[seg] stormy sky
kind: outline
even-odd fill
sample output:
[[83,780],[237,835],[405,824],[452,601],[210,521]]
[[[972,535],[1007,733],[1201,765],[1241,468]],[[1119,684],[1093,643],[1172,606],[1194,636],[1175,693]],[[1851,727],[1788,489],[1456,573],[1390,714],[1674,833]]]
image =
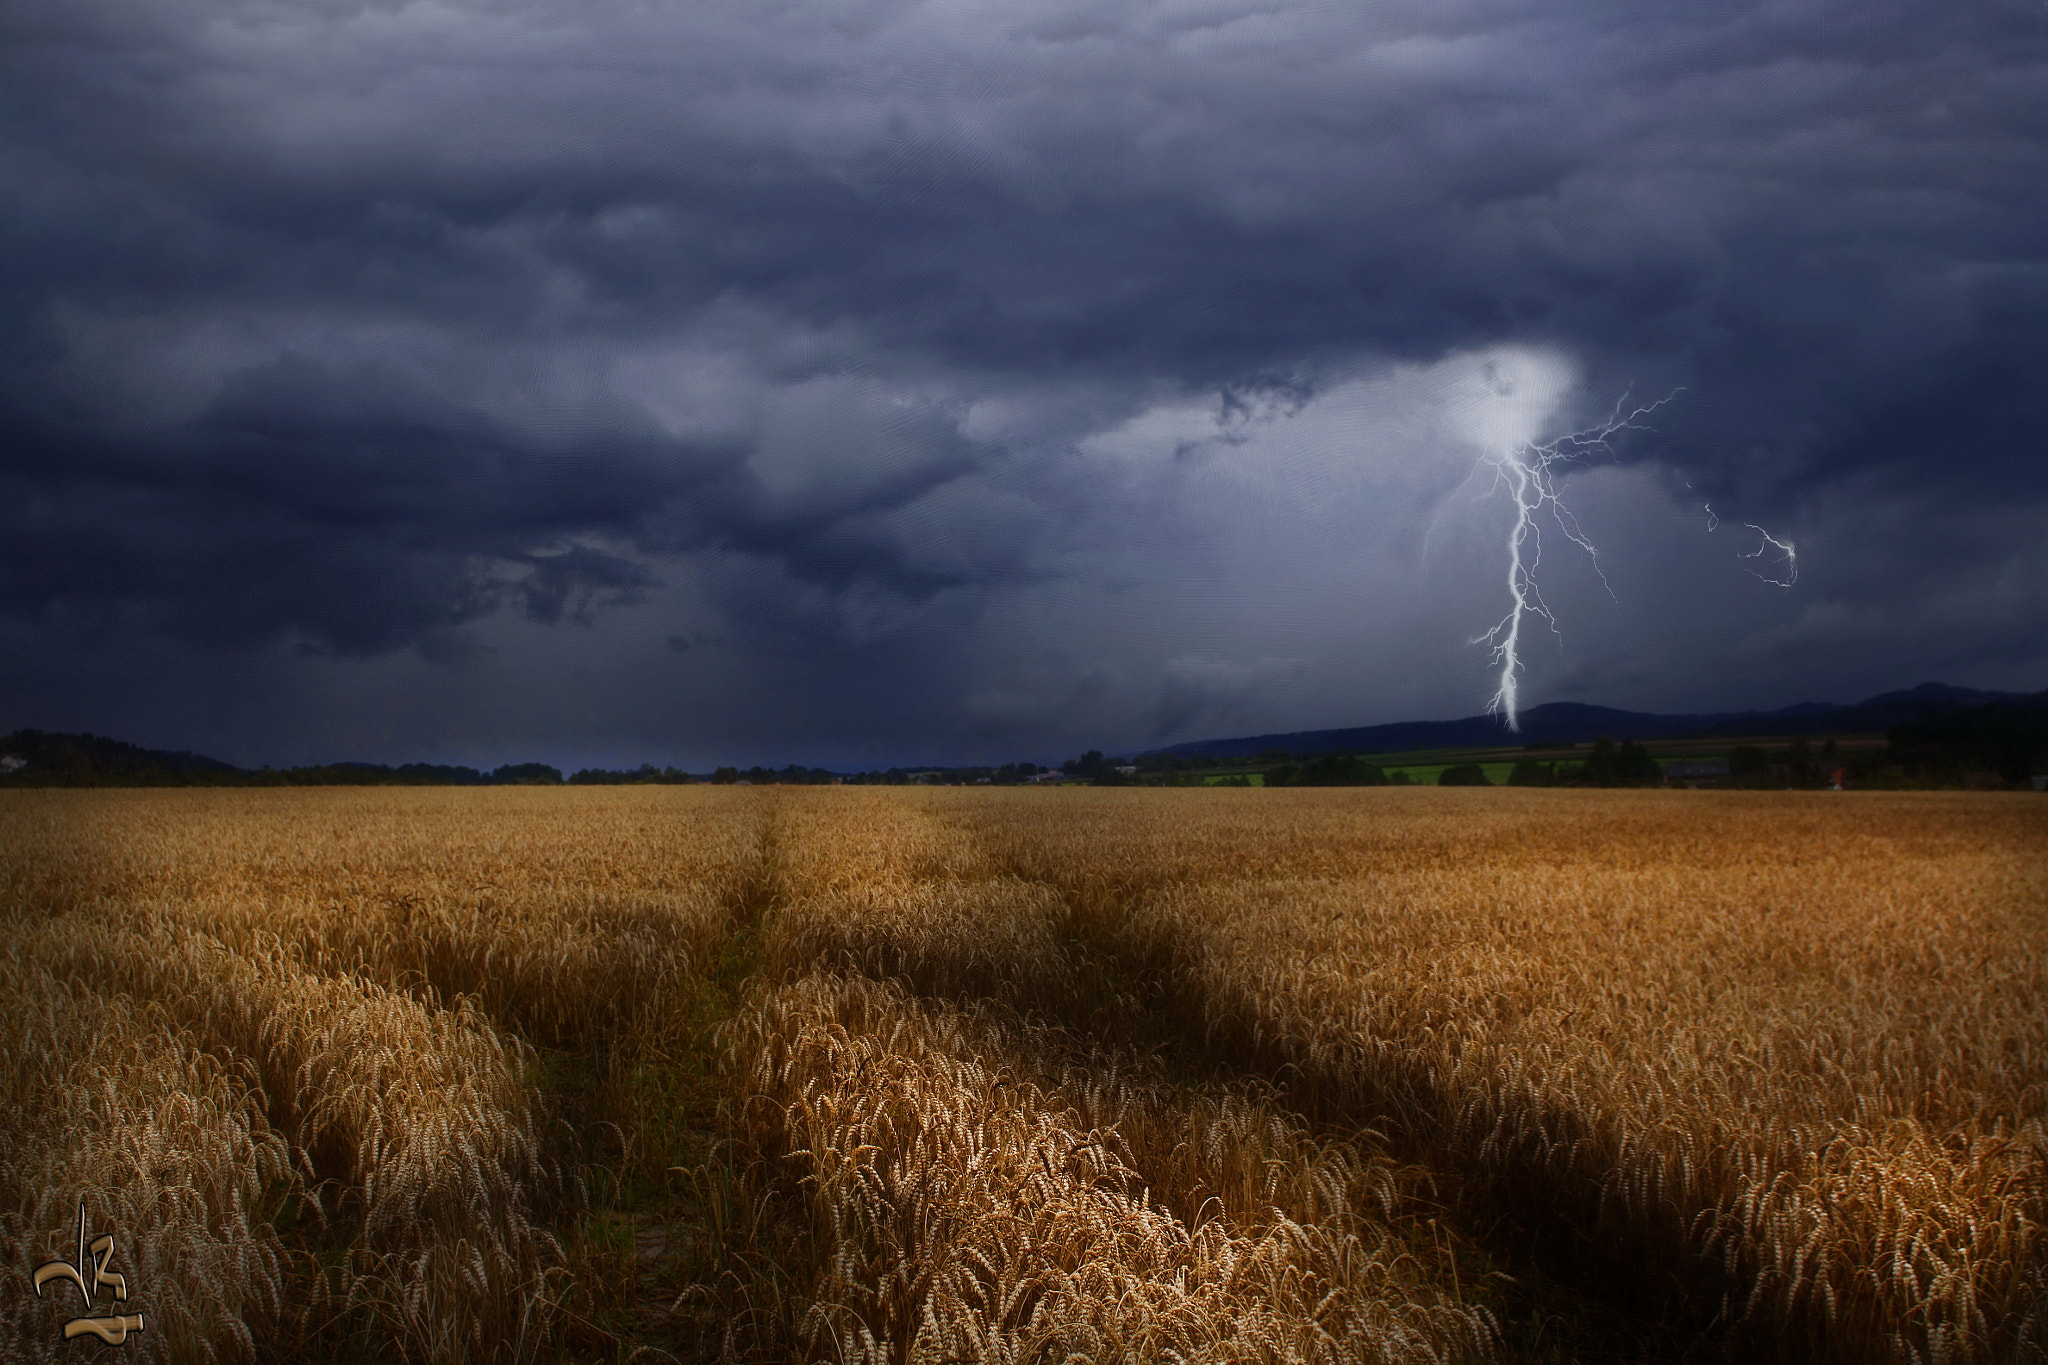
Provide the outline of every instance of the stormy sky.
[[1222,0],[434,0],[9,0],[0,37],[0,728],[80,729],[247,762],[870,763],[1058,759],[1212,736],[1476,714],[1499,682],[1483,635],[1508,610],[1506,454],[1658,406],[1554,469],[1556,490],[1597,559],[1541,519],[1543,619],[1525,622],[1521,697],[1678,711],[1851,699],[1929,679],[2031,691],[2048,685],[2048,13],[2042,0],[1695,3],[1421,0],[1294,4]]

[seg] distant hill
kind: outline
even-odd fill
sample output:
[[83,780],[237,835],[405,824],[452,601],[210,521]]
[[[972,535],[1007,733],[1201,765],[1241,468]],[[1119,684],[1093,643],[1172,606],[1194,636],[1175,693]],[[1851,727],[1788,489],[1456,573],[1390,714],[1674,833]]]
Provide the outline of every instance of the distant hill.
[[373,763],[345,762],[280,770],[247,770],[210,757],[182,751],[153,750],[96,735],[51,733],[26,728],[0,737],[0,787],[91,786],[431,785],[558,784],[563,780],[559,769],[536,763],[504,765],[489,773],[462,766],[410,763],[394,767]]
[[1520,733],[1510,731],[1498,717],[1483,715],[1454,720],[1402,722],[1372,726],[1193,741],[1160,751],[1173,755],[1240,758],[1275,749],[1303,755],[1343,750],[1363,754],[1535,744],[1580,744],[1605,736],[1618,741],[1699,737],[1776,736],[1888,732],[1894,727],[1950,710],[1999,702],[2048,706],[2048,692],[2033,694],[1977,690],[1930,682],[1911,689],[1884,693],[1850,705],[1804,702],[1775,710],[1695,714],[1656,714],[1568,702],[1545,704],[1522,711]]
[[[2048,716],[2048,694],[1984,691],[1931,682],[1846,705],[1804,702],[1774,710],[1696,714],[1655,714],[1569,702],[1543,704],[1523,712],[1519,734],[1491,716],[1191,741],[1160,750],[1162,754],[1232,759],[1280,749],[1296,757],[1341,752],[1370,755],[1425,750],[1587,743],[1603,736],[1619,741],[1632,740],[1890,733],[1933,717],[1956,716],[1956,725],[1906,737],[1913,744],[1999,750],[1998,768],[2033,762],[2005,754],[2006,728],[2030,737],[2034,711]],[[487,772],[467,767],[414,763],[397,766],[347,762],[280,770],[248,770],[196,753],[151,749],[91,734],[62,734],[23,729],[0,737],[0,787],[69,786],[411,785],[561,784],[563,773],[542,763],[509,764]],[[575,775],[575,782],[656,780],[650,764],[638,773],[589,771]],[[659,780],[690,781],[689,775],[667,769]],[[792,781],[788,774],[762,774],[761,780]],[[1965,713],[1995,710],[1989,721]]]
[[90,734],[54,734],[26,728],[0,737],[0,774],[15,784],[102,785],[201,785],[233,780],[243,774],[232,765],[201,755],[180,751],[151,750],[121,741]]

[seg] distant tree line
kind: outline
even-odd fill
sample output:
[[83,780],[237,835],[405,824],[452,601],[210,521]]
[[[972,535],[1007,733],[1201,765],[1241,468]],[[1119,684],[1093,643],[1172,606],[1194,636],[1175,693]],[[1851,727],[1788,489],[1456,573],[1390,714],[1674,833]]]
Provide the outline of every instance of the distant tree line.
[[281,785],[399,785],[418,786],[555,785],[564,781],[559,769],[540,763],[509,764],[486,772],[466,766],[413,763],[395,766],[350,762],[279,770],[266,769],[248,775],[252,777],[274,774]]
[[1987,778],[2014,787],[2028,785],[2035,776],[2048,775],[2048,692],[2024,702],[2006,702],[1936,713],[1891,730],[1883,759],[1851,774],[1874,786],[1894,782],[1938,786],[1984,785]]
[[1840,748],[1832,738],[1816,746],[1802,737],[1780,747],[1738,746],[1727,751],[1730,773],[1722,785],[1766,789],[1813,789],[1833,785],[1838,778],[1847,787],[1865,789],[2027,788],[2037,776],[2048,775],[2048,693],[2027,702],[2003,702],[1936,713],[1892,728],[1884,746]]
[[[1716,785],[1765,788],[1815,788],[1841,781],[1855,787],[2021,787],[2048,771],[2048,691],[2030,698],[1935,713],[1892,729],[1884,746],[1839,750],[1833,738],[1816,745],[1801,737],[1777,748],[1740,744],[1725,751],[1730,773]],[[686,784],[1015,785],[1053,776],[1105,786],[1250,785],[1255,772],[1267,787],[1351,787],[1413,784],[1407,771],[1387,771],[1369,756],[1346,752],[1297,754],[1276,748],[1238,759],[1148,751],[1126,759],[1091,749],[1053,769],[1024,761],[995,765],[884,769],[844,774],[794,763],[780,768],[723,766],[704,776],[648,763],[629,769],[584,768],[565,778],[568,785]],[[464,786],[565,784],[561,770],[543,763],[505,764],[488,771],[460,765],[343,763],[249,770],[193,753],[149,749],[91,734],[61,734],[25,729],[0,737],[0,786]],[[1505,779],[1508,786],[1636,787],[1661,784],[1664,769],[1642,744],[1602,737],[1580,759],[1517,758]],[[1440,786],[1491,785],[1485,767],[1465,761],[1441,769]]]
[[758,765],[744,770],[729,766],[716,769],[709,779],[713,784],[728,785],[744,783],[754,785],[827,785],[841,780],[838,776],[825,770],[791,764],[780,770],[770,770]]
[[1278,764],[1265,772],[1265,786],[1341,787],[1407,785],[1410,780],[1405,772],[1399,773],[1399,783],[1380,767],[1354,754],[1332,753]]
[[[1742,788],[1823,788],[1837,781],[1858,788],[2022,788],[2048,774],[2048,691],[2030,698],[1938,712],[1893,728],[1884,746],[1842,747],[1832,738],[1817,742],[1798,737],[1781,746],[1735,745],[1724,750],[1730,773],[1714,785]],[[1252,755],[1230,758],[1143,752],[1129,762],[1092,752],[1063,766],[1069,774],[1106,785],[1250,785],[1256,772],[1266,786],[1368,786],[1408,784],[1413,779],[1401,770],[1387,771],[1367,755],[1344,753],[1297,754],[1271,748]],[[1516,759],[1506,777],[1506,786],[1645,787],[1664,783],[1665,770],[1643,743],[1599,738],[1578,759]],[[1475,762],[1447,765],[1436,778],[1440,786],[1490,785],[1486,769]]]
[[572,785],[689,784],[699,780],[688,773],[672,766],[658,768],[651,764],[643,764],[635,770],[610,770],[599,768],[580,769],[567,778],[567,782]]
[[1619,744],[1604,736],[1597,739],[1583,761],[1578,763],[1556,762],[1544,763],[1528,758],[1517,760],[1507,779],[1507,786],[1550,786],[1635,787],[1659,785],[1665,780],[1663,768],[1642,745],[1626,739]]
[[244,769],[197,754],[153,750],[90,734],[60,734],[23,729],[0,737],[0,786],[468,786],[558,784],[564,780],[559,769],[540,763],[507,764],[488,771],[465,766],[418,763],[391,765],[348,762],[287,768]]

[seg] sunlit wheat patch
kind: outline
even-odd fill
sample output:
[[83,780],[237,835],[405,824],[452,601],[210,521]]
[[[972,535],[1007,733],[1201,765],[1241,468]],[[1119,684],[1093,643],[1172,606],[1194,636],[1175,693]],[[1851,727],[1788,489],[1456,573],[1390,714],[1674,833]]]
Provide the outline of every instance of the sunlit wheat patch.
[[[0,1048],[0,1247],[23,1282],[79,1218],[114,1229],[149,1327],[120,1349],[136,1360],[675,1358],[679,1359],[1428,1361],[1573,1358],[1573,1332],[1602,1332],[1600,1351],[1898,1362],[2041,1360],[2048,1311],[2048,810],[2020,798],[1511,791],[969,791],[678,788],[541,791],[14,792],[0,802]],[[0,1353],[66,1360],[59,1307],[24,1292],[0,1307]],[[1560,1289],[1529,1239],[1598,1248]]]

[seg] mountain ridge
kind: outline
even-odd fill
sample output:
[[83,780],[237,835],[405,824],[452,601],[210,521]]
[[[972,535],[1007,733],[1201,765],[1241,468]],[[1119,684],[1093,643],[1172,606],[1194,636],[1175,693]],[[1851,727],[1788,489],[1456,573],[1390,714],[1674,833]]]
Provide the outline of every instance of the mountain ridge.
[[[1804,701],[1767,711],[1672,714],[1641,712],[1577,702],[1550,702],[1522,712],[1522,730],[1510,732],[1498,717],[1490,715],[1188,741],[1149,752],[1184,757],[1242,758],[1277,749],[1298,757],[1339,751],[1371,755],[1419,750],[1581,744],[1604,736],[1613,740],[1694,739],[1886,732],[1929,716],[1999,703],[2048,710],[2048,694],[1980,690],[1931,682],[1845,704]],[[192,752],[153,749],[92,734],[61,734],[22,729],[0,737],[0,786],[83,785],[147,786],[395,783],[457,785],[562,781],[560,772],[541,764],[507,765],[495,771],[418,763],[397,766],[341,762],[280,772],[250,770]]]
[[1772,710],[1705,713],[1649,713],[1575,702],[1551,702],[1522,711],[1520,731],[1512,731],[1495,715],[1188,741],[1157,750],[1162,755],[1242,758],[1275,748],[1300,755],[1344,750],[1363,754],[1538,744],[1580,744],[1604,737],[1616,740],[1724,738],[1752,735],[1788,736],[1827,733],[1884,733],[1899,725],[1946,710],[2005,702],[2048,706],[2048,693],[1989,691],[1929,682],[1845,704],[1805,701]]

